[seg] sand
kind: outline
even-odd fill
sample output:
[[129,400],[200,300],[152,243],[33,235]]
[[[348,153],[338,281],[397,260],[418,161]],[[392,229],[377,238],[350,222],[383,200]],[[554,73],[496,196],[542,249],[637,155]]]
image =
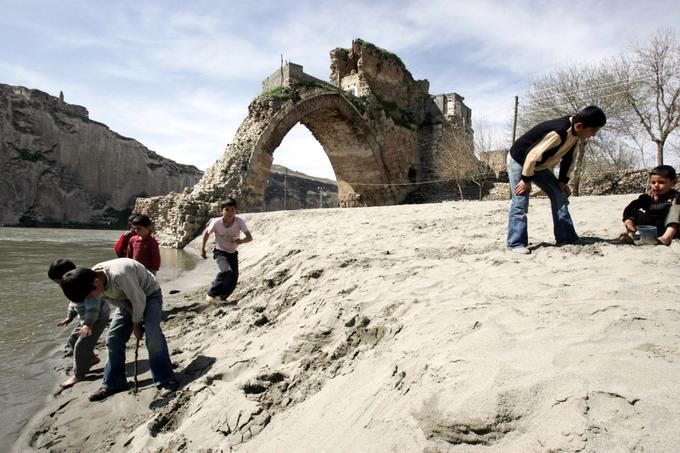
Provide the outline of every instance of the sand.
[[[548,200],[532,199],[530,218],[530,255],[520,256],[505,249],[508,201],[461,202],[354,209],[307,210],[244,215],[255,241],[240,248],[241,281],[230,302],[208,305],[202,299],[217,267],[211,259],[164,289],[167,317],[163,325],[182,387],[173,398],[160,399],[151,382],[144,350],[140,355],[140,392],[122,393],[96,404],[86,399],[99,385],[101,374],[49,397],[43,410],[30,420],[14,450],[84,451],[425,452],[572,452],[673,451],[680,443],[680,389],[680,314],[678,278],[680,240],[668,247],[618,245],[614,240],[623,230],[619,214],[634,195],[573,198],[570,209],[584,244],[554,247]],[[129,348],[128,361],[131,380],[133,353]]]

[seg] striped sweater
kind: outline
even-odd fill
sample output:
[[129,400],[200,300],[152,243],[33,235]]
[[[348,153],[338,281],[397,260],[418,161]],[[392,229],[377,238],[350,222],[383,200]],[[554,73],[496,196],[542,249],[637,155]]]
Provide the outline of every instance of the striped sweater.
[[536,171],[551,169],[560,161],[559,181],[565,183],[569,182],[569,175],[574,162],[574,153],[579,139],[572,131],[571,117],[567,116],[560,118],[546,121],[538,124],[517,139],[510,149],[510,154],[512,158],[523,166],[521,179],[526,182],[530,182]]

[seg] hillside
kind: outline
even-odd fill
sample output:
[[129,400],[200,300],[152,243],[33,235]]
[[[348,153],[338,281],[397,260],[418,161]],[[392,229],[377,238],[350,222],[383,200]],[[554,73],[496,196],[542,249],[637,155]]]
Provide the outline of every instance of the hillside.
[[0,224],[28,226],[41,225],[124,225],[137,197],[162,195],[174,191],[179,191],[197,182],[203,173],[195,167],[176,163],[148,149],[136,140],[119,135],[101,123],[91,120],[85,107],[66,103],[61,97],[55,97],[41,91],[15,86],[0,84],[0,200]]

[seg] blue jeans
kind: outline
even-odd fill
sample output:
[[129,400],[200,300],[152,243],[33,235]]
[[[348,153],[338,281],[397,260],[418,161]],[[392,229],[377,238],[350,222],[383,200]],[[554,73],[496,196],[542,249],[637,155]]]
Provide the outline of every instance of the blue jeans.
[[69,339],[69,344],[73,347],[74,367],[74,375],[78,376],[83,375],[89,371],[96,356],[94,353],[97,341],[105,329],[109,319],[100,319],[94,322],[91,335],[84,337],[80,337],[79,330],[77,335],[73,334]]
[[[147,296],[143,320],[145,342],[149,358],[149,364],[154,384],[159,385],[175,380],[171,364],[166,340],[160,326],[162,315],[162,294],[159,290]],[[125,350],[126,344],[133,332],[133,327],[131,313],[118,307],[114,313],[107,335],[108,360],[104,372],[102,387],[112,390],[124,389],[128,387],[125,371]]]
[[[575,243],[578,239],[568,209],[569,200],[566,194],[561,191],[556,177],[551,169],[535,171],[532,181],[550,198],[555,238],[557,243]],[[529,199],[530,195],[528,192],[518,196],[514,194],[514,189],[521,179],[522,171],[522,166],[508,154],[507,161],[508,174],[512,199],[509,215],[507,245],[511,248],[528,246],[528,226],[527,215],[529,207]]]

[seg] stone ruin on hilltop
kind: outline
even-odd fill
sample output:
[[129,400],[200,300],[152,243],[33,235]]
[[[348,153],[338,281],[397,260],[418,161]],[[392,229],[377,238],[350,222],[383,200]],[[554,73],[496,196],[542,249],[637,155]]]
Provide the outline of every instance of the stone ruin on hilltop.
[[389,205],[402,202],[424,182],[436,179],[433,160],[440,148],[453,146],[461,135],[472,144],[471,111],[463,102],[463,97],[453,93],[431,96],[428,80],[414,80],[399,57],[362,40],[354,40],[350,49],[336,48],[330,52],[331,66],[330,83],[304,73],[301,65],[287,63],[263,81],[263,92],[250,103],[248,115],[223,155],[203,176],[193,188],[164,196],[137,200],[135,210],[155,218],[156,236],[163,245],[181,248],[198,235],[210,217],[215,215],[214,206],[228,195],[238,199],[242,213],[262,211],[265,188],[275,151],[286,134],[299,122],[306,126],[323,147],[336,174],[340,207]]

